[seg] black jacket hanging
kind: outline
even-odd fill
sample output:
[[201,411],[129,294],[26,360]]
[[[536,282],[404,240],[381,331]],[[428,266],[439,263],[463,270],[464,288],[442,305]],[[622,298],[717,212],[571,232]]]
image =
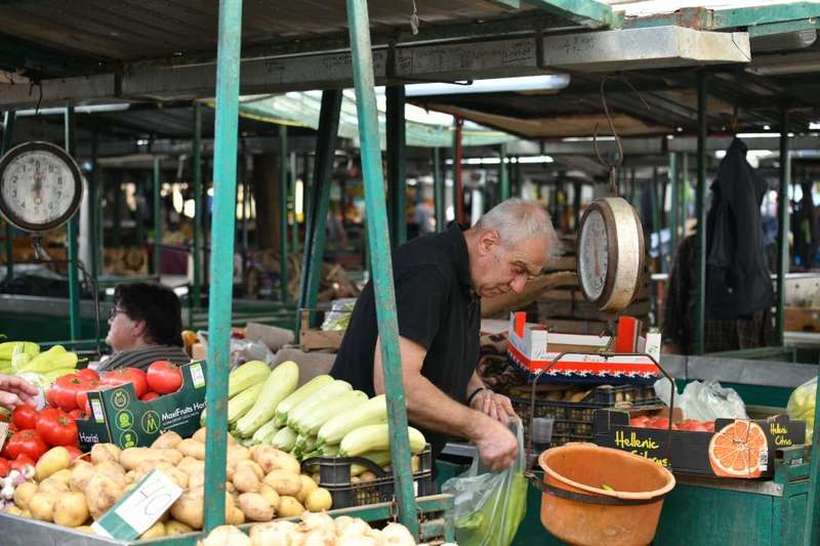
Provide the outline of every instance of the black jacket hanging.
[[718,169],[717,177],[711,187],[713,194],[712,203],[707,219],[706,302],[706,318],[725,320],[747,317],[754,312],[773,305],[773,289],[764,249],[760,209],[761,202],[767,188],[766,183],[746,161],[747,146],[736,137],[732,142]]

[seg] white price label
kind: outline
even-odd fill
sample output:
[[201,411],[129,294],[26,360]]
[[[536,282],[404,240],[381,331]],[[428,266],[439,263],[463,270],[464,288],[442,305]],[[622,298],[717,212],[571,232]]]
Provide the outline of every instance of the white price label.
[[201,365],[197,363],[198,364],[191,364],[190,371],[193,382],[194,388],[198,389],[205,385],[205,377]]

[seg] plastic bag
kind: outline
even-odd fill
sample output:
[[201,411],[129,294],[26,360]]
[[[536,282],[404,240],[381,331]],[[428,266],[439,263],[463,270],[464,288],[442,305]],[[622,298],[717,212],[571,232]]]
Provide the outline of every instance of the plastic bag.
[[[269,364],[273,361],[275,356],[263,342],[259,341],[244,339],[232,338],[230,340],[230,369],[233,369],[246,362],[253,360],[258,360]],[[197,335],[207,354],[208,340],[208,333],[204,331],[198,331]]]
[[[682,394],[676,394],[674,404],[682,411],[684,419],[690,419],[704,421],[713,421],[718,418],[745,419],[749,418],[743,401],[734,389],[721,386],[717,381],[695,381],[686,385]],[[668,380],[664,378],[657,381],[654,386],[658,398],[666,404],[670,406],[670,385]]]
[[791,394],[787,404],[787,412],[790,418],[805,421],[807,425],[806,438],[806,444],[811,444],[814,429],[817,389],[817,379],[816,377],[798,386]]
[[356,302],[356,298],[344,298],[335,300],[331,303],[331,310],[326,313],[321,328],[322,331],[329,331],[346,330],[349,324]]
[[518,458],[511,468],[497,473],[483,470],[477,453],[468,471],[461,475],[446,481],[442,486],[442,493],[454,495],[456,535],[458,546],[508,546],[512,543],[519,526],[525,515],[528,483],[523,473],[525,469],[525,453],[521,421],[517,419],[511,426],[518,439]]

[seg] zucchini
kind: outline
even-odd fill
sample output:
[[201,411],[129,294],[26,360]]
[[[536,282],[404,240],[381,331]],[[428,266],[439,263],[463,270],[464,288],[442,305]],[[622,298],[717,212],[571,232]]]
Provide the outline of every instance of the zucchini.
[[287,424],[288,412],[321,388],[334,381],[330,375],[320,375],[315,377],[300,387],[281,402],[276,409],[275,418],[279,426],[284,426]]
[[269,366],[264,362],[256,360],[246,362],[233,370],[229,375],[228,392],[228,398],[232,398],[238,394],[254,385],[263,383],[271,372]]
[[348,409],[357,407],[368,400],[366,393],[359,391],[347,391],[336,397],[331,398],[308,411],[296,421],[295,428],[301,435],[315,437],[321,427],[329,420],[341,412],[346,412]]
[[297,436],[296,432],[288,427],[286,427],[279,430],[273,437],[271,441],[272,446],[283,451],[290,452],[293,450]]
[[359,427],[374,424],[379,424],[387,422],[386,395],[380,395],[336,415],[322,425],[317,434],[319,445],[338,445],[346,434]]
[[349,383],[339,380],[335,380],[322,386],[307,398],[290,409],[287,414],[287,425],[298,432],[302,432],[297,424],[314,410],[325,404],[330,400],[337,397],[346,392],[352,391],[352,387]]
[[[390,436],[387,423],[363,426],[348,433],[340,443],[340,456],[357,456],[370,451],[388,451],[390,447]],[[416,454],[424,450],[426,444],[426,440],[421,432],[412,427],[407,427],[411,453]]]
[[[374,451],[361,454],[360,456],[369,460],[378,466],[383,468],[391,464],[391,456],[389,451]],[[357,476],[371,469],[365,466],[355,463],[351,465],[351,476]]]
[[[262,384],[258,384],[244,391],[238,395],[230,399],[227,406],[227,418],[229,424],[233,424],[249,411],[254,404],[258,396],[262,389]],[[202,411],[200,423],[204,426],[206,419],[207,409]]]
[[271,371],[264,383],[255,404],[236,424],[236,430],[241,437],[249,437],[264,424],[272,419],[277,405],[285,398],[296,389],[298,383],[299,369],[297,364],[291,361],[287,361],[280,364]]
[[277,432],[278,428],[275,423],[274,420],[270,420],[262,426],[253,434],[252,439],[258,443],[270,443],[265,441],[268,437],[272,438],[275,433]]

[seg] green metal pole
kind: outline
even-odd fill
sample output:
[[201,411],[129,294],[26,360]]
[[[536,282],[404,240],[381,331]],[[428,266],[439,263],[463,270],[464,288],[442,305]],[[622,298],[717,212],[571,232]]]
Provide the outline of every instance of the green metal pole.
[[696,212],[697,224],[695,254],[696,258],[695,283],[694,338],[693,342],[694,354],[703,354],[704,350],[706,269],[706,215],[705,206],[706,174],[707,109],[707,84],[705,72],[701,71],[698,75],[697,86],[698,109],[697,176],[696,201]]
[[406,157],[405,134],[405,90],[403,85],[386,87],[386,126],[387,148],[388,191],[390,203],[388,210],[392,246],[396,247],[406,242],[406,171],[405,167]]
[[[10,223],[5,222],[5,250],[6,270],[5,281],[8,282],[12,280],[14,274],[13,241],[13,230]],[[2,143],[2,149],[0,149],[0,156],[4,155],[11,147],[15,120],[16,116],[14,111],[7,111],[4,115],[4,127]]]
[[193,143],[192,158],[193,189],[194,197],[193,242],[193,282],[192,291],[193,305],[195,309],[201,308],[203,253],[202,249],[203,235],[203,225],[202,221],[203,213],[202,163],[201,152],[202,118],[202,106],[197,100],[193,102],[194,119]]
[[279,125],[279,165],[280,169],[279,178],[280,236],[280,299],[283,304],[287,304],[289,299],[288,288],[288,208],[287,203],[288,199],[287,180],[288,176],[287,153],[288,146],[287,139],[287,127],[284,125]]
[[101,192],[98,186],[100,179],[98,169],[98,133],[96,129],[92,132],[91,161],[91,172],[88,187],[89,191],[90,217],[89,242],[91,261],[90,273],[95,281],[98,279],[100,270],[100,249],[102,242],[99,238],[100,231],[99,227],[100,217],[100,200]]
[[679,200],[680,210],[679,217],[681,225],[681,241],[686,235],[686,227],[689,211],[687,203],[688,196],[687,195],[690,188],[689,161],[689,154],[685,152],[682,155],[682,178],[680,186],[680,192]]
[[153,214],[155,223],[154,238],[154,274],[159,278],[161,274],[161,259],[163,223],[162,218],[163,209],[161,198],[161,180],[160,157],[155,156],[153,163],[153,179],[152,183],[153,197]]
[[789,110],[783,109],[781,113],[779,157],[778,219],[777,248],[778,252],[777,271],[776,332],[778,345],[783,345],[784,329],[785,283],[785,277],[789,271],[790,257],[788,237],[789,229],[789,196],[788,192],[791,177],[788,129],[789,123]]
[[[81,332],[79,272],[77,263],[78,257],[79,212],[68,221],[68,277],[69,291],[70,337],[71,341],[81,339]],[[64,144],[66,152],[73,157],[75,151],[75,125],[74,110],[71,105],[65,108],[65,137]]]
[[670,269],[671,267],[671,262],[676,254],[678,240],[679,218],[679,199],[680,183],[678,169],[677,154],[673,152],[669,156],[669,168],[668,175],[671,195],[670,214]]
[[240,51],[241,44],[242,0],[221,0],[219,14],[215,123],[214,172],[214,205],[211,240],[212,241],[208,323],[209,338],[206,401],[208,409],[205,478],[204,530],[208,531],[224,523],[227,435],[227,393],[229,366],[229,342],[231,328],[235,215],[236,169],[237,154]]
[[[299,305],[300,309],[312,309],[316,307],[318,292],[321,278],[326,236],[325,229],[329,207],[331,180],[342,99],[342,90],[325,90],[322,95],[313,177],[312,189],[306,212],[306,228]],[[302,321],[297,319],[297,339]]]
[[445,210],[445,187],[444,178],[441,167],[440,148],[436,147],[433,150],[432,169],[434,188],[434,201],[436,228],[439,232],[444,230],[446,221]]
[[[820,446],[820,410],[815,404],[812,455],[811,459],[806,518],[804,536],[804,546],[817,546],[820,542],[820,456],[818,456],[818,449]],[[816,390],[816,400],[820,398],[820,375],[819,373]]]
[[419,534],[419,528],[410,460],[406,407],[402,378],[392,265],[384,196],[384,181],[382,169],[371,44],[366,0],[346,0],[361,149],[367,212],[367,227],[372,263],[373,282],[386,391],[388,395],[388,417],[391,445],[391,461],[396,483],[395,492],[398,504],[400,522],[406,526],[416,538]]
[[[296,163],[296,153],[291,151],[289,163],[290,196],[293,224],[291,230],[291,247],[293,251],[297,253],[300,251],[299,228],[299,223],[296,209],[298,173]],[[302,201],[304,211],[304,198]],[[303,186],[304,189],[304,181]]]
[[507,148],[505,144],[501,144],[500,147],[499,180],[499,202],[502,202],[510,198],[511,193],[510,186],[509,165],[507,162]]

